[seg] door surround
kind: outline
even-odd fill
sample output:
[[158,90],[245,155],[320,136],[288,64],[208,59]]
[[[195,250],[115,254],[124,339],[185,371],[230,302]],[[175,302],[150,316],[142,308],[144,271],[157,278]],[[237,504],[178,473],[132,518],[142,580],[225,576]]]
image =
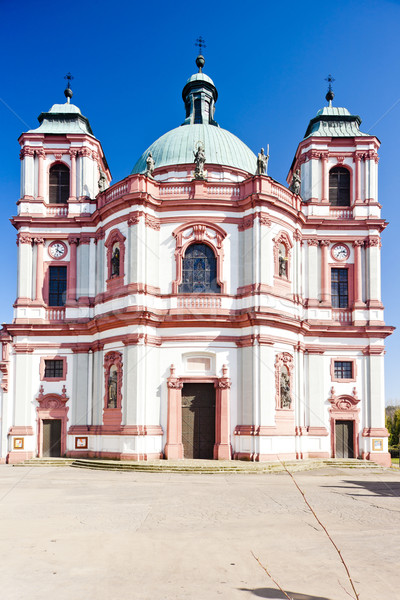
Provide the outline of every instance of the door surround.
[[336,396],[335,393],[334,386],[331,389],[331,395],[329,399],[331,406],[329,409],[330,417],[331,445],[331,457],[336,458],[336,421],[353,421],[353,452],[356,459],[359,455],[359,414],[360,410],[358,406],[357,406],[360,400],[357,396],[356,388],[353,389],[353,395],[344,395]]
[[210,376],[187,376],[177,377],[175,373],[175,367],[171,364],[170,371],[170,376],[167,380],[168,394],[167,439],[164,451],[166,459],[181,459],[184,457],[182,439],[182,388],[184,383],[213,383],[216,390],[215,407],[215,441],[213,453],[214,459],[225,460],[230,460],[232,455],[232,450],[230,440],[230,411],[229,392],[231,385],[231,381],[228,376],[228,370],[225,364],[222,369],[222,377]]
[[69,410],[65,403],[70,399],[66,396],[66,389],[63,385],[62,393],[61,395],[52,393],[46,394],[43,393],[43,386],[40,386],[39,395],[37,398],[39,405],[36,410],[37,410],[37,456],[42,458],[43,450],[43,421],[55,419],[61,420],[61,457],[66,454],[67,423],[68,419],[67,415]]

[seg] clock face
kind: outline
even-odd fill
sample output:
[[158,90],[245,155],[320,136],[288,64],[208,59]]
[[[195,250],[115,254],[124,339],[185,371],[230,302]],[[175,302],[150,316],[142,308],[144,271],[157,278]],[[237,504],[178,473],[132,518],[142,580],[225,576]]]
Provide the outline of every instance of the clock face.
[[333,257],[337,260],[346,260],[349,256],[350,252],[347,246],[343,244],[338,244],[333,247],[332,252]]
[[49,253],[52,258],[58,259],[63,257],[66,253],[66,246],[61,242],[53,242],[49,247]]

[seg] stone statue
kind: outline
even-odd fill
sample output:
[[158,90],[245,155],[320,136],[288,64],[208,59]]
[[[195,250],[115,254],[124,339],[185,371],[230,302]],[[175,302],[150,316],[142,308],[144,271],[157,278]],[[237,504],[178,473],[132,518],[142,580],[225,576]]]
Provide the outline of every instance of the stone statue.
[[195,168],[194,177],[196,179],[205,179],[205,175],[204,166],[206,159],[204,149],[201,143],[199,143],[198,148],[196,152],[194,152],[194,162],[196,166]]
[[113,254],[111,260],[111,277],[115,276],[119,276],[120,272],[120,251],[118,247],[119,246],[116,246],[113,252]]
[[282,249],[280,249],[279,252],[279,276],[287,278],[287,258],[283,253]]
[[146,161],[146,167],[145,176],[148,177],[152,177],[155,167],[155,162],[152,156],[152,152],[149,152]]
[[267,154],[266,156],[263,149],[265,148],[261,148],[260,152],[258,153],[257,162],[257,170],[256,174],[258,175],[263,174],[267,174],[268,161],[269,157],[269,147],[268,145]]
[[292,182],[289,189],[296,195],[300,195],[301,187],[301,182],[300,169],[297,169],[293,175]]
[[100,167],[100,176],[98,182],[98,186],[99,192],[103,192],[108,186],[106,175],[102,169]]
[[114,367],[114,369],[110,370],[110,374],[108,382],[108,395],[107,408],[117,408],[117,371]]
[[290,386],[290,379],[288,373],[282,370],[280,378],[280,388],[281,408],[290,408],[292,400],[291,401]]

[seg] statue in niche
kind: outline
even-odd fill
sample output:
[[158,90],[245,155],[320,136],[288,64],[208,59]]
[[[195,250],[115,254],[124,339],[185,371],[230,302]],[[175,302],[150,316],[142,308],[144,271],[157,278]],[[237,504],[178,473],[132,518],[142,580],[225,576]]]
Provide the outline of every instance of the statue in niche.
[[280,375],[280,392],[281,408],[290,408],[292,400],[290,390],[290,378],[287,369],[283,368]]
[[194,173],[194,179],[205,179],[205,175],[204,166],[206,158],[203,145],[200,143],[198,143],[198,147],[196,152],[194,152],[194,162],[196,166]]
[[152,152],[149,152],[146,161],[146,167],[145,176],[148,177],[152,178],[155,167],[155,162],[152,156]]
[[267,174],[268,163],[269,157],[269,144],[267,147],[267,155],[265,155],[264,150],[264,148],[261,148],[260,152],[258,153],[257,162],[257,169],[256,174],[258,175]]
[[296,195],[300,195],[301,187],[301,180],[300,169],[296,169],[295,173],[294,173],[292,178],[292,182],[289,189]]
[[103,192],[108,186],[106,175],[102,169],[100,167],[100,176],[98,182],[98,184],[99,192]]
[[117,245],[113,248],[113,252],[111,260],[111,277],[116,277],[120,275],[120,251],[118,246]]
[[279,249],[279,276],[287,279],[288,275],[287,270],[287,261],[288,261],[285,248],[281,246]]
[[110,369],[110,372],[108,382],[108,395],[107,408],[117,408],[117,383],[118,375],[117,368],[114,364]]

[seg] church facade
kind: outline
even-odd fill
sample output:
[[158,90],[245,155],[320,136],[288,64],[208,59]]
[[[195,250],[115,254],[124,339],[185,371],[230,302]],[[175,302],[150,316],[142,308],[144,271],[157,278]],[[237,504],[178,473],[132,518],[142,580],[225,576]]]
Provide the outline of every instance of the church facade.
[[214,117],[218,92],[212,80],[203,72],[204,58],[196,60],[199,71],[189,78],[182,92],[185,108],[184,124],[158,138],[141,156],[129,176],[114,185],[101,144],[93,134],[88,120],[71,101],[72,93],[68,86],[66,104],[57,104],[39,116],[39,127],[21,135],[21,196],[12,222],[17,231],[18,261],[18,289],[13,322],[1,329],[1,460],[13,463],[38,456],[101,457],[142,460],[191,458],[265,460],[341,457],[365,458],[390,465],[384,417],[384,340],[394,329],[385,325],[380,285],[380,236],[387,223],[382,219],[377,188],[379,140],[360,131],[361,120],[346,109],[332,106],[333,92],[327,94],[328,103],[310,122],[288,173],[289,188],[267,175],[268,152],[256,155],[237,137],[220,127]]

